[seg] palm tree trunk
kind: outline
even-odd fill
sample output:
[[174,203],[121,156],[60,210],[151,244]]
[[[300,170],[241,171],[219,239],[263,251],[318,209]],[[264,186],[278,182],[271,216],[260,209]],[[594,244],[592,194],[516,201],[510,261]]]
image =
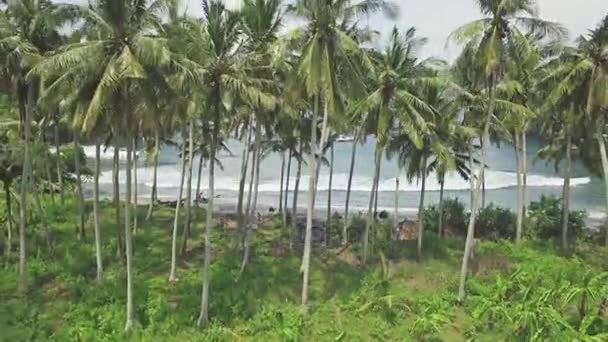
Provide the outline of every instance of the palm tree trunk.
[[473,172],[474,158],[473,153],[474,149],[473,146],[473,142],[471,141],[469,145],[470,145],[469,160],[468,158],[469,169],[471,173],[470,182],[469,181],[470,189],[470,200],[469,207],[472,211],[474,199],[475,179],[475,177],[473,177]]
[[[190,234],[191,226],[191,213],[192,191],[192,178],[193,170],[194,148],[194,124],[192,119],[189,123],[188,136],[188,165],[186,187],[185,215],[185,221],[184,228],[182,234],[182,242],[180,252],[181,256],[186,252],[187,248],[187,241]],[[181,201],[181,197],[179,200]]]
[[133,139],[133,152],[132,150],[133,158],[133,188],[134,192],[133,201],[133,234],[136,235],[138,226],[138,212],[139,214],[138,205],[138,162],[137,139],[137,135]]
[[209,190],[208,206],[206,214],[206,223],[204,239],[205,250],[204,255],[203,281],[201,301],[201,311],[197,323],[198,326],[207,325],[209,320],[208,308],[209,304],[210,269],[211,255],[211,245],[210,240],[213,223],[214,196],[214,179],[215,157],[218,144],[219,130],[220,122],[219,117],[220,115],[218,106],[216,104],[216,109],[209,161],[209,180],[208,192]]
[[494,80],[493,76],[490,76],[489,81],[489,103],[484,124],[484,129],[482,137],[482,147],[479,170],[479,175],[473,189],[473,198],[470,217],[467,229],[467,236],[465,242],[465,250],[463,256],[458,292],[458,300],[463,301],[466,294],[465,289],[465,283],[468,270],[468,264],[472,250],[474,240],[475,226],[479,204],[479,200],[482,180],[484,175],[487,155],[487,148],[489,144],[489,130],[492,114],[494,110],[495,97],[494,92]]
[[10,255],[12,247],[12,233],[13,229],[12,206],[11,201],[10,184],[8,181],[4,181],[4,187],[6,204],[7,234],[7,239],[6,254],[7,258]]
[[382,152],[382,148],[377,145],[375,156],[375,169],[373,179],[372,188],[370,193],[370,197],[367,217],[366,224],[364,232],[363,241],[363,254],[362,263],[364,264],[367,262],[368,252],[369,235],[372,222],[374,220],[374,216],[373,209],[376,192],[378,185]]
[[523,183],[522,187],[523,197],[523,218],[525,219],[527,216],[528,197],[527,188],[528,161],[527,148],[527,135],[528,123],[526,123],[524,127],[524,131],[522,133],[522,177]]
[[[27,87],[26,90],[27,95],[18,94],[19,103],[20,117],[24,119],[23,125],[24,141],[24,156],[19,201],[20,212],[19,219],[19,242],[20,246],[19,261],[19,292],[25,293],[27,287],[26,252],[26,234],[27,198],[27,192],[29,188],[29,183],[31,175],[31,157],[30,152],[31,130],[31,114],[33,103],[33,91]],[[27,109],[26,107],[27,100]]]
[[160,148],[160,131],[156,127],[155,132],[154,159],[153,174],[153,181],[149,206],[147,214],[145,220],[148,221],[152,218],[153,210],[155,204],[158,198],[157,189],[158,171]]
[[[310,262],[312,247],[312,230],[314,210],[315,197],[317,181],[317,166],[319,159],[318,151],[319,147],[317,140],[317,121],[319,112],[320,100],[320,93],[314,98],[314,106],[311,124],[312,124],[310,145],[311,151],[309,158],[309,181],[307,207],[307,216],[305,236],[303,256],[302,260],[301,271],[303,275],[302,291],[301,300],[304,311],[308,312],[308,292],[309,282]],[[322,128],[322,137],[320,146],[323,146],[327,128],[327,121],[328,111],[325,107]]]
[[79,219],[79,239],[83,240],[86,236],[85,227],[85,218],[84,199],[82,187],[81,171],[80,160],[80,133],[77,129],[74,132],[74,147],[75,151],[74,156],[76,176],[76,181],[78,197]]
[[[481,207],[482,209],[486,207],[486,185],[485,172],[482,173],[480,177],[481,177],[482,187],[482,192]],[[484,141],[483,137],[480,137],[480,143],[482,151],[485,147],[484,145]],[[488,142],[489,144],[489,139]]]
[[[116,145],[114,146],[113,157],[113,200],[115,209],[115,213],[117,232],[117,243],[116,258],[120,260],[123,256],[124,246],[121,229],[120,204],[120,193],[119,170],[119,162],[120,160],[119,149]],[[115,144],[118,143],[115,140]]]
[[[292,160],[292,152],[293,152],[292,148],[289,148],[287,157],[288,157],[287,165],[287,169],[285,183],[285,188],[284,203],[283,207],[285,212],[289,211],[288,210],[288,200],[290,181],[290,176]],[[286,229],[287,225],[286,219],[287,215],[284,215],[284,229],[285,227]]]
[[[239,275],[242,274],[248,263],[251,249],[250,240],[251,230],[254,224],[257,208],[257,204],[260,174],[261,152],[261,126],[256,126],[256,131],[254,153],[254,163],[252,169],[252,177],[251,181],[253,182],[253,201],[250,212],[248,207],[248,216],[243,238],[243,256]],[[250,193],[250,199],[251,197],[251,191]]]
[[255,174],[251,176],[254,178],[253,195],[253,203],[247,221],[247,225],[245,225],[245,235],[243,238],[243,258],[241,262],[241,268],[239,272],[239,276],[241,275],[249,263],[249,257],[251,254],[251,230],[256,223],[253,223],[256,221],[255,216],[257,210],[258,200],[258,191],[260,183],[260,164],[262,157],[259,149],[260,147],[257,142],[260,138],[256,133],[256,145],[254,155],[255,153],[254,170]]
[[201,192],[201,187],[202,175],[204,163],[204,154],[201,150],[199,161],[199,164],[197,176],[197,183],[194,201],[195,202],[197,208],[199,205],[199,200]]
[[445,181],[444,176],[442,176],[440,182],[440,189],[439,200],[438,209],[439,213],[438,222],[438,234],[440,237],[443,236],[443,228],[444,222],[443,224],[444,212],[444,189]]
[[349,207],[352,184],[356,155],[357,141],[355,140],[352,147],[350,167],[347,188],[346,192],[345,211],[344,217],[343,236],[343,240],[342,242],[345,246],[348,242],[348,236],[349,216]]
[[331,244],[331,228],[332,224],[331,219],[331,211],[332,195],[333,183],[334,161],[334,145],[332,142],[330,149],[330,166],[329,185],[328,194],[327,213],[326,245],[328,248]]
[[[374,215],[378,215],[378,202],[379,184],[379,180],[381,169],[382,164],[382,160],[381,155],[378,162],[378,179],[376,182],[376,184],[374,194]],[[373,240],[373,236],[372,234],[372,238]]]
[[418,211],[417,248],[417,258],[420,263],[422,256],[422,247],[424,228],[423,215],[424,207],[424,203],[426,188],[427,166],[427,158],[425,155],[423,158],[422,183],[421,191],[420,200]]
[[179,221],[180,207],[182,202],[183,192],[186,170],[186,163],[187,159],[185,154],[186,152],[186,144],[187,143],[183,142],[181,151],[182,163],[182,169],[181,173],[179,195],[176,202],[173,230],[172,233],[171,265],[169,278],[169,282],[173,282],[177,281],[176,273],[177,251],[177,244]]
[[302,152],[303,144],[302,140],[300,140],[299,147],[299,151],[300,157],[297,161],[297,169],[294,190],[292,209],[292,215],[291,228],[289,231],[289,245],[290,249],[293,248],[293,233],[297,231],[298,227],[297,226],[297,208],[299,191],[301,175],[302,167],[302,160],[301,158],[303,151]]
[[568,135],[566,138],[566,144],[565,171],[563,187],[562,204],[562,248],[565,252],[568,248],[568,237],[569,215],[570,210],[569,206],[570,198],[570,184],[571,162],[571,137]]
[[41,203],[40,196],[39,188],[36,184],[32,184],[31,188],[32,188],[33,195],[36,208],[43,224],[47,249],[50,252],[52,252],[52,242],[50,229],[46,213]]
[[94,196],[93,205],[94,227],[95,240],[96,254],[96,266],[97,264],[96,280],[98,284],[101,284],[103,280],[103,269],[101,253],[101,242],[99,222],[99,186],[100,164],[100,151],[101,147],[99,142],[97,142],[95,148],[95,160],[94,183]]
[[55,194],[55,190],[53,186],[53,182],[51,168],[50,164],[51,158],[51,154],[49,150],[48,149],[45,153],[45,161],[44,161],[46,173],[47,181],[48,182],[47,187],[50,194],[52,204],[55,205],[56,203]]
[[126,315],[125,332],[129,332],[132,330],[134,318],[133,303],[133,279],[131,266],[132,260],[132,238],[131,234],[132,230],[131,221],[131,198],[132,184],[131,180],[132,174],[132,161],[133,141],[128,132],[127,141],[127,153],[126,176],[126,190],[125,195],[124,224],[125,250],[126,261],[127,281],[127,292]]
[[245,216],[243,212],[244,192],[247,175],[247,171],[249,162],[249,152],[251,143],[253,126],[253,120],[250,120],[248,125],[247,138],[246,144],[243,147],[241,169],[239,185],[239,190],[237,206],[238,225],[237,230],[241,237],[244,233],[244,228]]
[[54,132],[55,153],[56,155],[56,170],[60,192],[61,203],[63,207],[65,203],[65,197],[63,181],[62,163],[62,159],[60,150],[59,137],[59,124],[55,113]]
[[[603,135],[602,130],[604,125],[598,125],[598,131],[596,135],[596,138],[598,142],[600,153],[602,165],[603,175],[604,177],[605,191],[607,210],[606,213],[608,216],[608,155],[606,151],[606,146]],[[608,225],[604,226],[605,232],[605,246],[608,246]]]
[[516,158],[516,169],[517,187],[517,201],[516,205],[517,207],[516,230],[516,236],[515,241],[520,242],[522,237],[523,215],[523,196],[522,173],[522,163],[520,151],[521,147],[520,136],[517,131],[514,135],[514,146]]
[[400,173],[400,169],[398,166],[397,169],[395,181],[395,189],[394,210],[394,214],[393,229],[391,230],[391,234],[398,228],[399,224],[399,199],[400,183],[399,179]]
[[[252,202],[253,190],[255,175],[255,170],[258,159],[257,157],[258,151],[257,147],[258,145],[256,139],[252,153],[252,165],[250,175],[247,204],[245,213],[246,221],[247,221],[251,214],[251,206]],[[258,128],[256,123],[255,139],[259,138],[258,137]],[[243,231],[243,240],[245,231]]]
[[279,207],[278,209],[281,214],[283,213],[283,199],[284,185],[285,169],[286,163],[285,156],[285,152],[281,152],[281,162],[280,183],[280,190]]

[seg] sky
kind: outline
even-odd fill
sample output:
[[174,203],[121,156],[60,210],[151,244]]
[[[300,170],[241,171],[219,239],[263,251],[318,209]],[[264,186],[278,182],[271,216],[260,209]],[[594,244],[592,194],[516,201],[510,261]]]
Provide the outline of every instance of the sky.
[[[475,0],[393,0],[399,7],[400,15],[397,20],[389,20],[378,14],[368,20],[368,25],[382,33],[379,45],[386,40],[390,31],[395,25],[403,30],[413,26],[417,28],[419,36],[428,38],[428,44],[420,51],[421,57],[436,57],[450,60],[454,58],[458,51],[457,47],[446,47],[446,41],[449,33],[463,24],[480,17]],[[540,10],[540,14],[543,19],[562,23],[570,31],[570,38],[574,38],[594,27],[608,12],[608,0],[537,0]],[[201,0],[182,0],[189,14],[195,16],[201,16]],[[224,0],[229,7],[239,5],[242,0]],[[86,0],[72,0],[69,2],[86,2]],[[285,26],[290,26],[288,22]]]

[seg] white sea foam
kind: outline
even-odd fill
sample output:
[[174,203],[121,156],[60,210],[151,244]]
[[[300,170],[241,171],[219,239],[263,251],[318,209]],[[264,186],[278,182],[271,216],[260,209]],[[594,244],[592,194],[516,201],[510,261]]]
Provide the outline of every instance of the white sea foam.
[[[486,189],[493,190],[514,187],[517,183],[516,174],[511,172],[487,170],[486,175]],[[177,165],[161,165],[158,169],[158,179],[157,183],[159,188],[178,188],[180,184],[181,171]],[[215,184],[217,190],[238,191],[239,185],[238,176],[231,175],[226,171],[218,171],[216,175]],[[563,185],[563,179],[559,177],[534,174],[529,174],[528,179],[528,187],[559,187]],[[470,190],[470,184],[456,174],[451,174],[446,177],[445,190]],[[354,174],[351,190],[365,192],[370,190],[373,178]],[[259,192],[279,192],[281,188],[280,179],[260,179]],[[151,188],[153,179],[153,167],[139,167],[138,172],[138,182]],[[348,174],[341,173],[333,175],[332,190],[337,191],[346,191],[348,183]],[[400,178],[400,191],[411,192],[420,191],[421,185],[414,180],[411,184],[404,178]],[[395,188],[395,178],[380,180],[379,191],[384,192],[392,192]],[[329,174],[320,174],[318,184],[317,191],[327,191],[329,187]],[[440,186],[435,176],[431,174],[427,179],[426,190],[431,191],[438,191]],[[588,177],[571,179],[571,187],[587,184],[592,180]],[[102,173],[100,180],[100,184],[111,184],[112,180],[110,171]],[[308,176],[302,175],[300,181],[300,190],[308,189]],[[207,189],[207,176],[205,172],[201,184],[201,189]],[[121,169],[120,176],[120,182],[125,183],[125,172]],[[296,181],[293,175],[290,179],[290,186],[292,190]],[[191,187],[196,187],[197,181],[195,174]]]

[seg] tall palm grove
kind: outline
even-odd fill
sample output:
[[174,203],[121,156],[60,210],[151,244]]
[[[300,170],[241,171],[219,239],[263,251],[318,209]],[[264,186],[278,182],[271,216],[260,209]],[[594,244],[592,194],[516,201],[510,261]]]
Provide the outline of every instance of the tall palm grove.
[[[398,16],[400,2],[387,0],[243,0],[231,6],[220,0],[200,0],[203,12],[193,13],[182,0],[94,0],[66,3],[60,0],[4,0],[0,2],[0,177],[5,195],[0,205],[4,222],[0,314],[8,323],[0,323],[0,340],[243,340],[311,341],[316,340],[511,340],[598,341],[608,337],[608,226],[586,227],[584,214],[571,208],[571,186],[577,166],[603,180],[608,215],[608,156],[606,149],[608,109],[608,13],[579,37],[571,37],[561,23],[544,20],[535,0],[475,0],[480,17],[452,31],[446,43],[461,52],[452,62],[420,57],[427,40]],[[486,182],[492,146],[513,147],[516,181],[513,212],[486,203]],[[560,197],[529,201],[528,169],[537,159],[554,164],[563,180]],[[373,144],[373,177],[366,194],[365,213],[355,214],[351,196],[359,148]],[[218,174],[231,154],[239,153],[239,180],[234,203],[228,208],[217,203]],[[384,160],[396,161],[394,212],[378,208]],[[334,173],[339,142],[352,136],[345,196],[336,196]],[[164,154],[176,154],[180,175],[172,198],[159,196]],[[419,184],[417,213],[407,221],[399,203],[400,184]],[[280,195],[277,203],[266,203],[262,181],[264,166],[280,170]],[[469,183],[467,199],[444,199],[444,188],[451,174]],[[399,23],[385,36],[369,25],[371,15]],[[152,183],[143,190],[137,173],[145,166],[152,171]],[[429,182],[440,184],[439,203],[428,204]],[[329,189],[320,186],[322,168],[329,171]],[[112,188],[99,185],[102,175],[111,174]],[[542,142],[538,151],[528,148],[529,138]]]

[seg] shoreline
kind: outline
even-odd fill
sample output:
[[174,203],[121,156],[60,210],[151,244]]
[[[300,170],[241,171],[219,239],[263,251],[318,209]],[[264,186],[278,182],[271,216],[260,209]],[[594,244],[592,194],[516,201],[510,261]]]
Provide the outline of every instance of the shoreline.
[[[596,215],[590,216],[588,212],[585,221],[588,229],[594,231],[600,230],[605,224],[607,218]],[[217,203],[214,206],[214,213],[223,216],[236,215],[236,208],[237,204]],[[410,221],[417,221],[418,209],[403,207],[399,209],[399,221],[409,220]],[[266,204],[258,204],[256,212],[263,217],[271,216],[278,213],[278,206]],[[367,214],[367,208],[349,207],[349,216],[352,217],[360,216],[365,217]],[[323,208],[315,207],[313,219],[325,221],[327,217],[327,208]],[[332,206],[331,215],[338,215],[343,218],[345,211],[343,206]],[[140,195],[138,198],[138,206],[147,206],[151,203],[149,196]],[[301,205],[297,207],[297,217],[306,217],[307,207]],[[394,208],[378,207],[378,212],[386,211],[391,217],[394,212]],[[175,198],[167,196],[159,196],[159,201],[175,201]],[[100,200],[112,201],[111,197],[103,196]],[[160,206],[169,207],[167,204],[158,203],[156,207]],[[207,204],[202,204],[197,206],[203,210]],[[85,196],[85,201],[91,201],[92,197]],[[290,206],[287,211],[291,211],[292,207]]]

